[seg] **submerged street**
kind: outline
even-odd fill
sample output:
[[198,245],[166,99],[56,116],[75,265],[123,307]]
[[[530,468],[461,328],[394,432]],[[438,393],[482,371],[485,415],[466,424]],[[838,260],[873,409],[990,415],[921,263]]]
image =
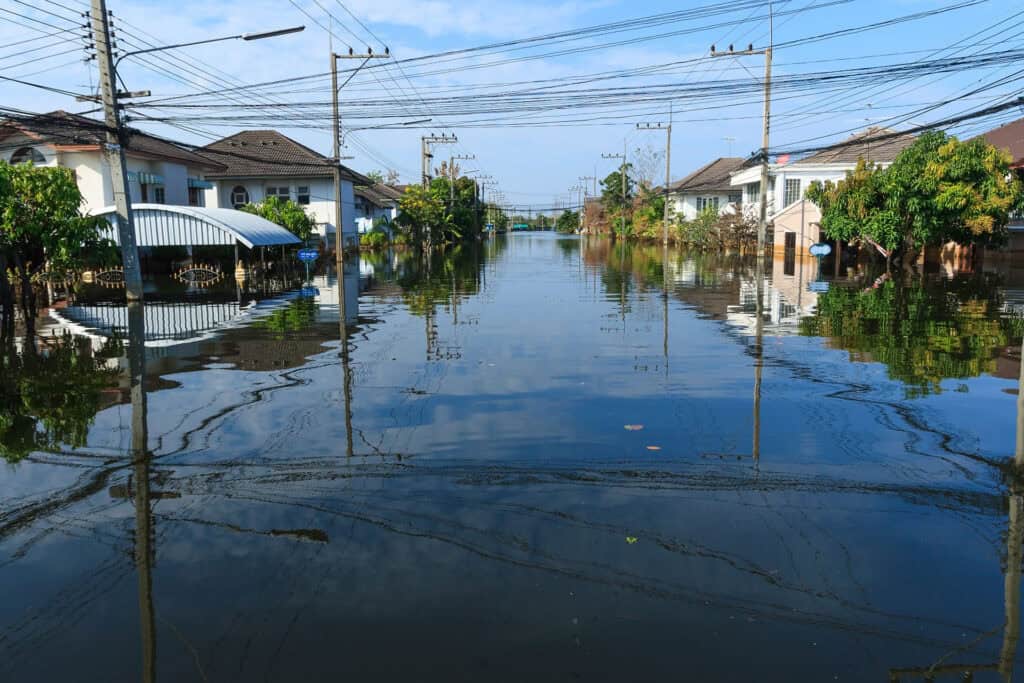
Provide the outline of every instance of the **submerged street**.
[[222,282],[210,288],[147,284],[145,313],[131,320],[120,291],[91,286],[49,311],[40,323],[48,354],[4,378],[42,406],[51,392],[69,397],[37,425],[26,415],[9,415],[0,444],[0,583],[11,588],[0,605],[0,653],[8,681],[75,680],[79,671],[101,672],[109,680],[414,680],[665,680],[724,681],[923,680],[928,674],[973,672],[976,680],[1010,680],[1024,670],[1019,644],[1024,487],[1006,472],[1024,442],[1018,398],[1023,290],[1008,273],[928,274],[898,282],[871,274],[824,278],[813,260],[770,260],[759,337],[753,260],[670,250],[665,268],[661,248],[541,232],[494,237],[419,259],[410,251],[365,254],[346,268],[346,328],[340,324],[337,278],[321,265],[308,288],[261,294],[257,283]]

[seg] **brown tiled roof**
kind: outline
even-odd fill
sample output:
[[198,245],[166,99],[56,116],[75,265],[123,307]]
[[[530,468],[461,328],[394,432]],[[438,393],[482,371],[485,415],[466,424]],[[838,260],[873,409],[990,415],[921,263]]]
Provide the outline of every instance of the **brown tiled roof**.
[[[7,118],[0,126],[0,139],[19,132],[35,137],[46,143],[59,146],[98,146],[105,143],[106,125],[101,121],[59,110],[50,113],[31,116]],[[222,167],[213,160],[190,151],[182,145],[147,134],[133,128],[127,128],[128,136],[126,149],[128,153],[160,159],[176,161],[191,166],[218,170]]]
[[980,136],[995,147],[1008,151],[1013,156],[1013,166],[1018,167],[1024,166],[1024,117],[1006,124]]
[[917,139],[913,134],[897,134],[894,130],[877,127],[872,127],[850,137],[846,141],[829,147],[794,163],[794,165],[811,164],[855,163],[862,158],[866,161],[878,163],[892,163],[899,154]]
[[740,170],[746,165],[747,159],[736,157],[728,157],[714,160],[674,184],[670,185],[670,192],[721,192],[726,193],[736,191],[730,184],[730,173]]
[[[333,172],[330,160],[317,152],[274,130],[247,130],[233,135],[200,148],[198,152],[224,166],[225,170],[207,174],[209,179],[232,178],[269,178],[300,177],[305,178],[332,177]],[[357,183],[373,184],[368,178],[342,165],[343,177]]]

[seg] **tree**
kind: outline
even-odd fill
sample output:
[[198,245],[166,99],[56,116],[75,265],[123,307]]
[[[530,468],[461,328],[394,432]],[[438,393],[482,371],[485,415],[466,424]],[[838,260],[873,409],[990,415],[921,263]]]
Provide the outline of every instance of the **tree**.
[[289,199],[282,199],[278,197],[269,197],[259,204],[246,204],[241,210],[261,217],[286,229],[300,239],[304,241],[308,240],[315,230],[316,224],[314,219],[299,205]]
[[384,176],[382,172],[378,170],[374,170],[366,173],[366,177],[371,180],[375,184],[379,184],[384,183]]
[[84,216],[81,211],[82,198],[72,170],[58,167],[36,167],[30,164],[12,165],[0,161],[0,304],[3,310],[0,326],[0,339],[10,338],[13,333],[13,289],[8,273],[12,273],[19,284],[21,309],[30,333],[34,332],[36,309],[33,278],[47,269],[57,272],[80,266],[86,256],[98,260],[112,259],[112,242],[103,236],[111,228],[104,218]]
[[580,223],[580,218],[579,213],[569,210],[565,210],[558,218],[556,222],[556,230],[561,233],[573,233],[577,231]]
[[424,241],[429,230],[443,229],[448,219],[445,204],[446,197],[443,193],[443,189],[433,183],[427,189],[419,185],[412,185],[408,187],[399,202],[399,213],[395,221],[407,234],[410,241],[416,245],[421,245]]
[[[609,174],[601,183],[602,188],[601,203],[607,214],[613,226],[618,224],[622,232],[627,232],[627,226],[631,219],[628,215],[635,195],[635,184],[629,173],[631,165],[623,164],[620,169]],[[623,172],[625,176],[625,193],[623,193]]]
[[1005,240],[1010,213],[1024,204],[1024,186],[1010,168],[1011,157],[981,139],[962,142],[941,132],[930,132],[921,136],[909,147],[899,154],[892,165],[885,169],[863,161],[839,183],[813,183],[806,196],[822,208],[822,226],[830,238],[850,241],[860,239],[875,245],[889,257],[913,262],[923,247],[954,241],[963,244],[998,244]]
[[633,162],[636,172],[635,174],[641,186],[653,187],[656,183],[655,179],[664,173],[664,151],[655,149],[649,144],[635,149],[632,154]]

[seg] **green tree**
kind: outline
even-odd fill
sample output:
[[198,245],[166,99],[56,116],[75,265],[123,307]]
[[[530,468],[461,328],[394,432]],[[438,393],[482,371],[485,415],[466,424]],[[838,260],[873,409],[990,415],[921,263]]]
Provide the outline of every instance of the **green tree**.
[[558,218],[556,222],[556,230],[561,233],[573,233],[578,230],[580,223],[580,218],[579,213],[569,210],[565,210]]
[[[634,180],[630,176],[631,165],[623,164],[618,170],[611,173],[601,181],[601,203],[613,226],[618,226],[620,233],[625,234],[629,232],[629,226],[632,220],[631,211],[636,188]],[[625,174],[625,192],[623,192],[623,174]]]
[[269,197],[259,204],[246,204],[241,210],[261,217],[286,229],[300,239],[304,241],[308,240],[315,230],[316,222],[300,205],[288,199],[282,199],[278,197]]
[[13,290],[9,273],[14,275],[20,290],[19,303],[31,334],[37,309],[32,279],[44,270],[61,271],[78,267],[87,256],[98,261],[112,257],[112,243],[104,235],[111,229],[105,219],[83,215],[81,211],[82,199],[72,170],[58,167],[36,167],[30,164],[12,165],[0,161],[0,305],[3,309],[0,339],[10,338],[13,331]]
[[377,170],[367,172],[366,177],[376,184],[380,184],[385,182],[383,172]]
[[885,169],[863,161],[843,181],[811,184],[806,196],[821,207],[823,228],[831,239],[863,240],[879,247],[895,259],[915,260],[922,247],[954,241],[964,244],[998,244],[1005,240],[1010,213],[1024,204],[1024,186],[1010,168],[1011,157],[981,139],[962,142],[941,132],[930,132],[921,136]]
[[439,184],[433,183],[427,188],[418,185],[409,186],[399,202],[399,213],[394,222],[406,233],[410,243],[417,246],[423,246],[429,231],[441,230],[447,225],[448,217],[446,209],[444,190]]

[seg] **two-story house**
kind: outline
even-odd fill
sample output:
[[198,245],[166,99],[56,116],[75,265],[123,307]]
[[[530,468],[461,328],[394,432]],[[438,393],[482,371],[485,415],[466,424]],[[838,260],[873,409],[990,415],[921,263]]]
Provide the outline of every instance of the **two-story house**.
[[[843,142],[791,163],[779,160],[769,165],[768,220],[775,225],[774,236],[774,249],[779,252],[795,248],[801,253],[821,237],[817,223],[821,219],[817,207],[802,198],[813,182],[839,181],[845,179],[847,173],[854,170],[860,159],[885,167],[891,165],[899,153],[914,143],[915,136],[877,127],[873,127],[854,135]],[[743,192],[743,214],[755,216],[759,214],[761,165],[755,164],[731,174],[730,185]]]
[[[83,210],[90,213],[98,213],[114,204],[113,188],[110,169],[103,151],[106,130],[104,122],[61,111],[23,117],[13,117],[0,122],[0,159],[14,164],[28,162],[43,166],[60,166],[73,170],[84,201]],[[128,127],[125,146],[130,202],[135,203],[166,204],[188,206],[203,206],[204,191],[212,186],[205,174],[222,170],[222,166],[214,160],[188,150],[178,144]]]
[[[318,227],[318,235],[328,249],[334,246],[336,233],[333,164],[330,159],[274,130],[252,130],[240,132],[201,148],[198,152],[221,165],[223,169],[206,175],[214,186],[206,192],[207,205],[212,207],[239,208],[250,203],[259,203],[272,196],[295,201],[314,217]],[[358,237],[354,185],[373,185],[372,180],[342,165],[342,205],[343,235],[347,245],[356,245]]]

